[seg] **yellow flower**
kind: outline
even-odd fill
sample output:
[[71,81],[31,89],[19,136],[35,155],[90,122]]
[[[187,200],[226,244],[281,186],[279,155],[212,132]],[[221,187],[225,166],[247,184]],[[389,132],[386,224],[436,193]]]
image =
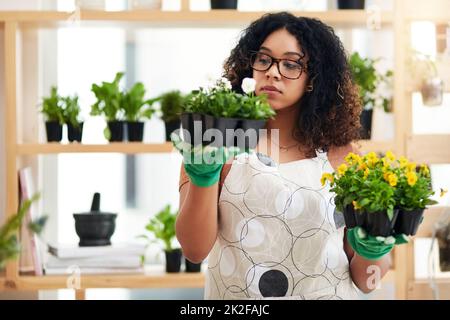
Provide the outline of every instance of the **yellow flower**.
[[398,178],[395,174],[391,173],[388,178],[389,182],[389,184],[393,187],[397,186]]
[[363,207],[359,206],[359,205],[356,201],[352,201],[353,206],[355,210],[361,209]]
[[365,163],[360,163],[359,168],[358,166],[358,170],[364,170],[368,168],[367,164]]
[[416,163],[414,162],[410,162],[406,167],[406,171],[409,172],[415,172],[416,170]]
[[428,177],[430,174],[429,167],[428,169],[427,165],[423,164],[420,167],[420,172],[426,176]]
[[448,190],[441,188],[440,189],[440,197],[443,197],[448,191]]
[[408,159],[402,156],[402,157],[399,158],[400,168],[405,168],[408,164],[409,163]]
[[351,152],[345,157],[345,162],[346,160],[347,164],[351,165],[356,161],[356,157],[357,155],[355,153]]
[[342,164],[338,167],[338,171],[339,175],[344,175],[348,168],[347,165],[343,163],[344,164]]
[[383,177],[385,181],[389,182],[389,177],[392,173],[388,171],[387,171],[383,173]]
[[383,166],[385,168],[389,168],[390,166],[390,165],[389,161],[385,158],[380,159],[382,160]]
[[368,178],[367,177],[370,173],[370,172],[369,168],[366,168],[364,172],[364,178]]
[[390,151],[389,150],[386,154],[386,158],[392,162],[395,161],[395,155]]
[[407,175],[407,181],[410,186],[414,186],[417,181],[417,176],[415,172],[408,172]]
[[332,174],[328,173],[324,173],[321,178],[321,182],[322,186],[324,186],[326,181],[328,180],[329,181],[332,183],[333,183],[334,179]]

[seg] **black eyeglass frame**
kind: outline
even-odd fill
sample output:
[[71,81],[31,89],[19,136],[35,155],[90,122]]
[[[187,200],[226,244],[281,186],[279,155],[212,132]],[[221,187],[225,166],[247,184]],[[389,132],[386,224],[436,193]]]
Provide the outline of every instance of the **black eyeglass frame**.
[[[303,56],[297,60],[287,59],[288,58],[277,59],[268,54],[264,52],[258,51],[250,51],[250,67],[254,70],[263,72],[269,70],[275,62],[277,65],[277,69],[280,75],[287,79],[291,80],[295,80],[300,78],[303,73],[303,72],[307,73],[307,69],[304,65],[301,60],[305,57]],[[299,76],[295,78],[286,77],[280,70],[279,63],[282,61],[288,61],[298,63],[301,67]],[[253,67],[254,57],[258,54],[262,54],[269,57],[271,61],[270,65],[265,69],[261,70],[260,69],[256,69]]]

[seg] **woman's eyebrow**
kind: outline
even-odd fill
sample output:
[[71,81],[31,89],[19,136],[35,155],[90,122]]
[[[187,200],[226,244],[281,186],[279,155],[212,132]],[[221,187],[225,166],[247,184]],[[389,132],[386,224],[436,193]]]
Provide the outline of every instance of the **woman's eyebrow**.
[[[305,56],[301,53],[295,52],[286,52],[282,55],[296,55],[300,57],[301,57]],[[260,47],[260,50],[269,51],[267,52],[272,52],[269,48],[265,47],[261,46],[263,47]]]

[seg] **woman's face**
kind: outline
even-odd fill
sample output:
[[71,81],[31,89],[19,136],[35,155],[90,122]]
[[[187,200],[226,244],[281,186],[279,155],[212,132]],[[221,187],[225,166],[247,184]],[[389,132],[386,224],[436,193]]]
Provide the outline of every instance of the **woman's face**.
[[[264,71],[259,71],[253,70],[253,77],[256,81],[256,95],[264,93],[268,95],[268,102],[274,110],[279,110],[290,107],[296,104],[304,94],[308,79],[306,72],[302,69],[301,76],[297,79],[289,79],[281,75],[277,67],[277,63],[274,62],[268,70]],[[269,56],[276,59],[287,59],[290,61],[280,61],[279,66],[282,72],[288,76],[296,73],[294,70],[298,65],[294,63],[304,56],[300,46],[296,38],[285,29],[280,29],[268,35],[258,51],[265,54],[257,56],[262,65],[267,64],[270,60]],[[300,62],[306,67],[306,56]]]

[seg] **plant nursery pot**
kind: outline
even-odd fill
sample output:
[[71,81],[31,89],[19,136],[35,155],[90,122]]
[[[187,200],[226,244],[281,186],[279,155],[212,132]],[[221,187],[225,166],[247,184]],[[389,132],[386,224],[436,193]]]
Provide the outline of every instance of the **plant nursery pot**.
[[124,139],[124,122],[122,121],[108,121],[107,124],[111,134],[109,141],[112,142],[122,142]]
[[202,263],[194,263],[190,261],[187,259],[185,259],[185,271],[188,272],[200,272],[201,270]]
[[99,209],[100,203],[100,193],[95,193],[93,198],[90,212],[78,213],[74,213],[73,216],[75,220],[75,230],[80,239],[79,246],[102,246],[111,245],[110,239],[115,230],[115,222],[117,215],[116,213],[101,212]]
[[444,85],[442,79],[438,78],[431,78],[423,81],[421,88],[422,101],[424,105],[429,106],[438,106],[442,104],[443,98]]
[[423,218],[424,209],[418,209],[411,211],[405,211],[400,209],[397,218],[396,222],[394,227],[395,233],[400,234],[398,233],[403,233],[407,235],[415,235],[421,222],[422,216]]
[[367,213],[367,224],[366,229],[369,234],[373,236],[381,236],[385,237],[389,236],[393,234],[393,230],[398,214],[398,209],[394,209],[393,219],[390,221],[385,211],[381,212],[377,212]]
[[221,117],[217,118],[209,115],[203,115],[204,123],[206,130],[213,129],[217,129],[220,133],[222,137],[212,137],[208,136],[208,132],[204,137],[204,145],[210,145],[215,147],[219,147],[223,146],[230,147],[235,146],[238,140],[235,136],[235,131],[238,127],[240,119],[234,118],[227,118]]
[[237,9],[237,0],[211,0],[211,9]]
[[353,205],[348,205],[344,208],[343,212],[345,224],[348,229],[351,229],[357,226],[355,214],[356,214],[354,210]]
[[356,226],[359,226],[365,229],[367,229],[368,220],[367,219],[368,214],[364,211],[356,210],[354,212],[355,216]]
[[182,253],[181,249],[174,249],[171,251],[165,251],[166,263],[166,272],[171,273],[173,273],[180,272],[181,264]]
[[371,138],[372,120],[373,110],[363,110],[360,116],[361,129],[360,134],[361,139],[369,139]]
[[177,120],[166,122],[165,123],[165,132],[166,140],[167,142],[171,141],[170,136],[172,132],[178,129],[180,129],[180,125],[181,123],[180,119],[177,119]]
[[45,124],[46,128],[47,140],[49,142],[60,142],[62,139],[62,125],[57,121],[46,121]]
[[243,149],[246,148],[255,149],[258,143],[260,135],[258,130],[265,128],[266,122],[268,121],[264,120],[263,120],[242,119],[238,125],[238,128],[240,128],[247,132],[250,129],[249,134],[251,134],[250,132],[255,132],[255,135],[253,136],[250,135],[245,137],[245,144],[243,145],[237,144],[237,146]]
[[68,132],[68,140],[71,142],[78,141],[76,142],[81,142],[82,140],[83,127],[84,123],[80,123],[78,127],[74,127],[73,125],[69,123],[67,124]]
[[144,122],[140,122],[140,121],[135,122],[127,121],[127,129],[128,141],[133,142],[141,142],[143,141],[144,131]]
[[365,0],[338,0],[338,9],[364,9],[365,7]]

